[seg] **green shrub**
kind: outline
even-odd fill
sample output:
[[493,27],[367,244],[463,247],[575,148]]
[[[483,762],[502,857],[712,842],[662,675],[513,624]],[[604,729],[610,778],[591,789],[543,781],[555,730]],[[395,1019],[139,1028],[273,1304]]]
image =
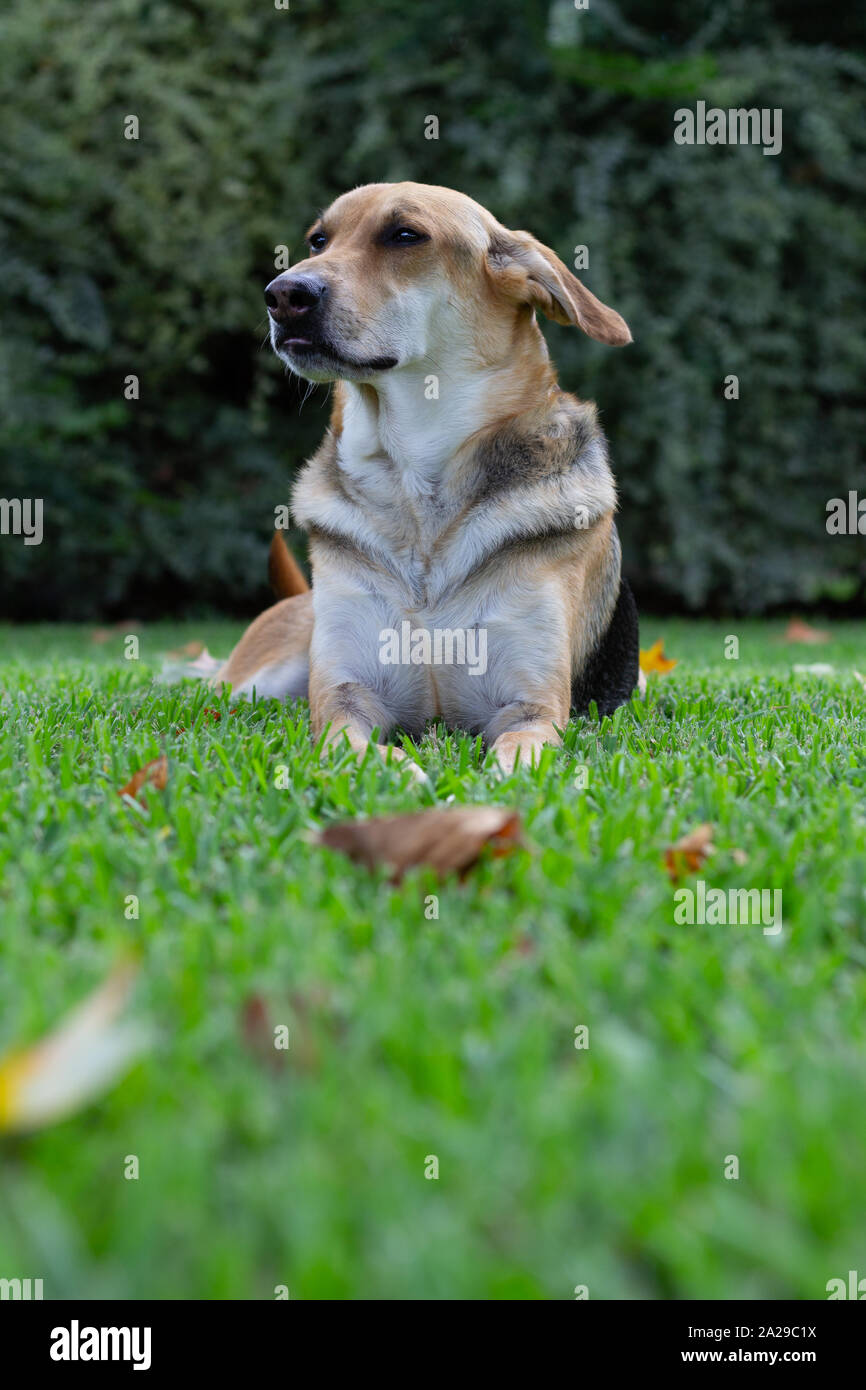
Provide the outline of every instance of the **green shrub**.
[[[864,539],[827,537],[825,502],[858,485],[856,458],[864,431],[862,299],[866,251],[862,206],[862,19],[802,5],[603,4],[578,13],[570,1],[505,0],[310,4],[297,0],[289,11],[217,0],[201,6],[98,0],[76,10],[58,0],[10,0],[0,26],[4,60],[0,77],[0,291],[4,299],[0,357],[0,495],[45,498],[45,542],[37,548],[0,536],[0,613],[25,618],[147,615],[210,608],[249,612],[267,598],[262,578],[274,509],[325,425],[328,395],[286,380],[266,345],[262,293],[280,243],[302,255],[301,233],[313,212],[347,187],[370,180],[410,178],[456,186],[487,204],[506,224],[530,228],[570,263],[578,243],[590,248],[586,283],[628,318],[636,344],[615,352],[554,326],[548,336],[565,386],[599,401],[620,484],[627,568],[645,602],[747,610],[863,594]],[[754,147],[680,147],[673,142],[673,112],[702,98],[709,104],[783,108],[784,150],[775,158]],[[727,375],[739,376],[740,400],[723,399]],[[440,118],[439,140],[423,138],[428,114]],[[139,139],[123,138],[126,116],[139,117]],[[128,375],[139,377],[139,400],[123,398]]]

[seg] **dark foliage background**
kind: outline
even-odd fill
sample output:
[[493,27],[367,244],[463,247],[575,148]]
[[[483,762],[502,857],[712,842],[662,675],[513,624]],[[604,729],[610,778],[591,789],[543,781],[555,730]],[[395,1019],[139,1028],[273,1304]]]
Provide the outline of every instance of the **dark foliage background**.
[[[45,498],[45,542],[37,548],[0,536],[0,617],[95,618],[216,610],[247,614],[267,599],[263,571],[275,504],[286,500],[291,473],[320,437],[328,408],[324,387],[308,399],[261,344],[266,329],[262,297],[280,243],[302,256],[302,232],[316,209],[354,183],[405,178],[452,185],[483,201],[508,225],[530,228],[571,264],[576,244],[591,248],[586,283],[628,319],[637,342],[626,350],[604,349],[561,327],[546,330],[565,386],[599,401],[620,484],[627,568],[643,602],[683,609],[763,610],[784,603],[863,601],[866,538],[827,537],[825,502],[866,482],[859,454],[864,434],[864,127],[861,110],[866,10],[793,1],[594,1],[581,13],[570,0],[378,0],[293,1],[287,12],[261,0],[184,2],[8,0],[0,24],[0,295],[1,495]],[[702,98],[711,105],[784,108],[784,149],[774,158],[755,147],[680,147],[673,142],[673,111]],[[740,400],[723,399],[724,377],[739,376]],[[127,374],[140,377],[140,400],[123,399]],[[423,138],[428,114],[440,118],[439,141]],[[124,139],[126,115],[140,118],[140,139]]]

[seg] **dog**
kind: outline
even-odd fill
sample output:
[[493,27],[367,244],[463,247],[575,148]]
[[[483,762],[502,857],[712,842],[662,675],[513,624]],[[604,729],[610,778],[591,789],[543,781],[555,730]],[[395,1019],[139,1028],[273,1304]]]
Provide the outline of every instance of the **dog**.
[[[293,485],[292,516],[308,534],[313,590],[280,542],[271,550],[282,599],[253,621],[216,678],[236,693],[285,698],[309,696],[313,735],[324,744],[343,739],[358,753],[398,728],[417,737],[431,720],[483,736],[504,773],[537,761],[545,745],[558,745],[571,713],[585,713],[593,700],[604,715],[628,700],[639,682],[638,619],[633,597],[621,574],[615,486],[595,406],[560,390],[535,312],[611,346],[628,344],[632,334],[621,316],[598,300],[547,247],[525,231],[509,231],[472,198],[443,187],[404,182],[361,186],[337,198],[306,233],[310,257],[274,278],[265,290],[273,350],[294,373],[310,382],[335,382],[329,429]],[[381,753],[403,759],[403,750],[376,742]]]

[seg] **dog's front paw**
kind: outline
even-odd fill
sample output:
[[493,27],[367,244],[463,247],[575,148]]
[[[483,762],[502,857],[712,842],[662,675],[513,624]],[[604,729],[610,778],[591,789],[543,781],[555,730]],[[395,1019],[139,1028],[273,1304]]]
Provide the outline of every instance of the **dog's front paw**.
[[543,738],[526,731],[514,731],[501,734],[493,744],[492,751],[498,767],[503,775],[511,775],[517,766],[530,767],[538,764],[546,742]]
[[421,785],[430,786],[429,778],[417,762],[401,748],[395,745],[376,743],[347,727],[328,735],[326,746],[335,747],[348,746],[359,762],[371,749],[376,751],[384,763],[409,773],[413,781]]

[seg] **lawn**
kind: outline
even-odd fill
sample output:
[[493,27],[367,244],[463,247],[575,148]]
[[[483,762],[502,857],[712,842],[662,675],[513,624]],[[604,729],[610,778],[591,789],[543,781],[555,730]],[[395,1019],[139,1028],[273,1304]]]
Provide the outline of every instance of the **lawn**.
[[[572,722],[563,751],[502,782],[474,740],[431,733],[419,747],[432,790],[371,757],[358,769],[346,755],[314,756],[304,707],[238,704],[199,685],[160,683],[163,653],[194,637],[226,654],[240,624],[156,625],[140,629],[140,660],[124,660],[122,631],[95,645],[88,629],[0,627],[0,1049],[37,1041],[132,948],[141,962],[131,1012],[151,1027],[152,1047],[111,1090],[71,1118],[29,1135],[0,1139],[0,1277],[43,1278],[45,1297],[271,1299],[280,1285],[294,1298],[572,1298],[582,1284],[592,1298],[823,1298],[828,1279],[866,1270],[866,695],[852,668],[866,673],[864,625],[837,624],[825,646],[786,645],[781,624],[643,621],[643,646],[661,635],[678,666],[605,722]],[[526,849],[480,862],[461,883],[412,872],[399,887],[310,842],[309,832],[335,818],[407,811],[447,800],[515,805],[524,819]],[[715,852],[684,885],[782,890],[783,929],[769,935],[758,925],[679,925],[663,850],[701,822],[712,822]],[[170,757],[170,782],[137,813],[116,790],[164,748]],[[288,1051],[266,1046],[276,1026],[289,1027]],[[830,663],[830,674],[793,673],[793,664]],[[725,659],[726,635],[739,636],[739,659]],[[124,1177],[129,1155],[139,1158],[138,1180]],[[124,915],[129,894],[139,898],[138,920]],[[288,788],[274,785],[278,766],[289,767]]]

